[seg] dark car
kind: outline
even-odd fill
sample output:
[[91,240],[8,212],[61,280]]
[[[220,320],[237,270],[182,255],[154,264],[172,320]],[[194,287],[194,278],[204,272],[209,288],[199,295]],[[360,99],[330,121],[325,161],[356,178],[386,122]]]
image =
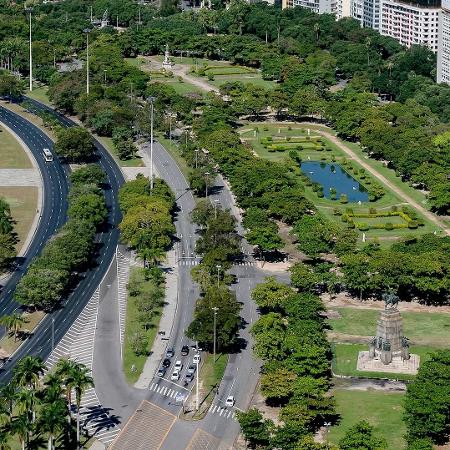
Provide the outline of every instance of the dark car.
[[189,353],[189,347],[186,345],[182,347],[181,351],[181,355],[183,356],[187,356]]
[[166,358],[165,358],[162,363],[162,366],[166,368],[168,368],[171,364],[171,363],[170,359]]
[[187,383],[188,381],[188,383],[192,381],[194,377],[194,374],[190,373],[186,374],[185,379]]
[[166,368],[164,367],[160,367],[157,373],[157,376],[160,377],[164,377],[164,376],[166,372]]
[[167,349],[166,353],[165,357],[166,355],[166,358],[172,358],[174,356],[174,352],[173,348],[168,348],[170,349]]

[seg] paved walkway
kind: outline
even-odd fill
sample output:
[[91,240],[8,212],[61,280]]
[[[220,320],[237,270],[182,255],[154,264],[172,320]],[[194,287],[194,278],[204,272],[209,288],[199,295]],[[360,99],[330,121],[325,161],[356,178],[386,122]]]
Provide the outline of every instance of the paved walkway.
[[0,186],[25,186],[40,187],[42,182],[39,170],[35,169],[0,169]]
[[[343,152],[353,159],[376,178],[389,188],[403,200],[419,211],[423,215],[432,222],[439,227],[448,235],[450,235],[450,228],[433,213],[428,210],[391,182],[360,157],[341,140],[329,132],[321,130],[315,130],[320,134],[321,134],[338,146]],[[313,126],[318,124],[316,124],[305,122],[300,123]]]

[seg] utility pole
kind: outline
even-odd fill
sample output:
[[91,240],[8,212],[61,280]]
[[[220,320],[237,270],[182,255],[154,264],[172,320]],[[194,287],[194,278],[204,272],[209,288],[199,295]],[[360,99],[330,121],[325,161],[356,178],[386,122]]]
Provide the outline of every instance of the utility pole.
[[120,27],[119,26],[119,17],[117,14],[116,19],[116,28]]
[[197,169],[198,165],[198,155],[199,149],[195,149],[194,152],[195,150],[195,169]]
[[86,33],[87,51],[86,64],[86,78],[87,82],[86,87],[86,94],[89,95],[89,90],[90,92],[89,85],[90,80],[89,77],[89,34],[91,31],[91,29],[87,28],[83,31]]
[[216,360],[216,321],[217,311],[220,309],[217,307],[213,307],[212,309],[214,314],[214,318],[213,331],[214,335],[213,340],[213,361],[215,364]]
[[107,71],[108,70],[104,69],[104,83],[106,86],[107,79],[107,77],[106,73],[107,75]]
[[90,21],[92,25],[93,22],[93,7],[91,4],[90,9]]
[[26,10],[29,14],[29,91],[31,92],[33,89],[33,84],[32,63],[32,8],[26,8]]
[[208,199],[208,178],[210,174],[209,172],[205,172],[205,198]]
[[153,186],[154,182],[153,181],[153,132],[154,110],[154,102],[156,98],[154,97],[148,97],[148,99],[147,99],[150,103],[150,189],[153,190]]

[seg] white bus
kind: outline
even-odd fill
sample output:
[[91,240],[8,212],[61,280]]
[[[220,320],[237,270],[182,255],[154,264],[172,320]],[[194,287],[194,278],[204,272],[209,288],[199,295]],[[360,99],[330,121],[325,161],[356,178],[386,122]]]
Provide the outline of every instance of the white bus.
[[53,161],[53,155],[49,149],[48,148],[44,148],[43,150],[43,154],[45,161],[49,162]]

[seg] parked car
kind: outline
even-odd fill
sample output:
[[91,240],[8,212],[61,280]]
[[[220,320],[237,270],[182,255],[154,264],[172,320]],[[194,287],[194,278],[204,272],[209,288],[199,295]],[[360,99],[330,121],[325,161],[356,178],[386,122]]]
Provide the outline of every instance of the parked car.
[[193,358],[193,362],[194,364],[198,364],[200,362],[201,358],[200,353],[196,353],[198,354],[195,354]]
[[187,356],[189,353],[189,347],[186,345],[184,345],[181,350],[181,355],[183,356]]
[[185,377],[186,382],[190,383],[193,379],[194,378],[194,374],[192,373],[187,373]]
[[173,348],[170,348],[166,350],[166,358],[170,358],[169,359],[173,357],[175,353],[174,352]]
[[196,370],[196,366],[195,366],[191,364],[191,365],[188,366],[187,371],[188,374],[194,374]]
[[174,368],[175,371],[181,371],[183,367],[183,365],[181,361],[179,360],[177,361],[176,362]]
[[225,405],[228,407],[233,407],[235,403],[235,399],[234,396],[228,396],[225,402]]
[[178,381],[180,377],[180,372],[178,370],[174,370],[171,376],[171,380],[174,381]]
[[160,367],[157,373],[157,376],[160,377],[164,377],[164,376],[166,372],[166,368],[163,366],[161,367]]
[[166,368],[170,367],[171,363],[170,359],[166,358],[165,358],[162,363],[162,366]]

